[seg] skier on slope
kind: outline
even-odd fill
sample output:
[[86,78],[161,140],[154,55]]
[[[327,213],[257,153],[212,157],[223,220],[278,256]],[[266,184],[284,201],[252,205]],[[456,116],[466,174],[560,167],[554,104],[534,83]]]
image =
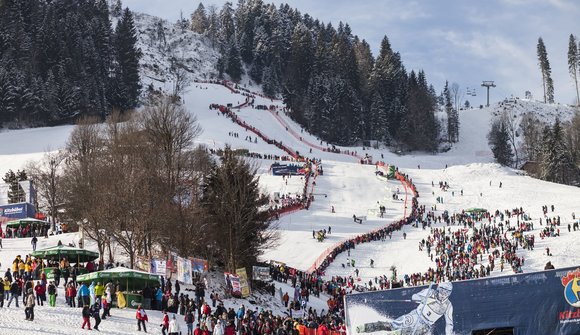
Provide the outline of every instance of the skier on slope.
[[356,327],[357,333],[367,333],[379,331],[387,331],[387,334],[405,335],[410,334],[428,334],[432,326],[443,316],[445,317],[445,334],[449,335],[453,334],[453,307],[449,298],[452,291],[452,284],[449,282],[439,283],[437,290],[424,289],[412,296],[412,301],[419,303],[416,309],[393,320],[372,322],[364,324]]

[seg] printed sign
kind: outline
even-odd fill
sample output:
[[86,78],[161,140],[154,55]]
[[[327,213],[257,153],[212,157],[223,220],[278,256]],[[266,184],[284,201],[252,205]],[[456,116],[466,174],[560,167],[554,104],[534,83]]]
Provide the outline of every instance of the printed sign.
[[428,286],[413,287],[354,294],[345,297],[347,330],[350,335],[372,333],[376,335],[400,334],[470,334],[478,330],[489,330],[501,328],[513,328],[514,333],[528,333],[533,330],[533,334],[580,334],[580,268],[569,268],[560,270],[554,270],[464,281],[439,283]]
[[240,286],[242,297],[246,297],[250,296],[250,288],[248,280],[247,273],[245,268],[238,268],[240,269],[236,269],[236,274],[238,275],[240,282]]
[[271,281],[270,271],[269,267],[265,267],[253,266],[252,271],[252,276],[253,280],[266,281]]
[[190,257],[191,264],[193,272],[203,273],[207,273],[209,270],[209,266],[208,261],[203,259]]
[[153,259],[151,262],[151,273],[163,276],[167,276],[167,263],[165,260],[161,260]]
[[239,277],[235,274],[225,272],[224,275],[226,283],[226,289],[231,295],[240,297],[242,294],[240,286],[240,281]]
[[192,262],[187,259],[181,257],[177,257],[177,280],[185,284],[193,284],[192,277],[191,263]]

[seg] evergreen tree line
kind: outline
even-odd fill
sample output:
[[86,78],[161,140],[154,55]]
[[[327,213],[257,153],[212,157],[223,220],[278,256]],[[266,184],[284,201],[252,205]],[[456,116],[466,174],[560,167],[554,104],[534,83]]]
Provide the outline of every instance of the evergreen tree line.
[[137,36],[131,12],[127,8],[123,11],[115,7],[118,20],[114,31],[111,23],[109,10],[106,0],[0,0],[0,125],[11,126],[25,126],[52,125],[71,122],[81,116],[97,116],[102,119],[114,109],[124,111],[137,107],[140,91],[138,64],[140,51],[136,49]]
[[329,142],[344,145],[352,144],[360,140],[376,140],[408,149],[434,151],[437,147],[439,128],[434,115],[437,104],[436,92],[428,83],[424,72],[407,71],[403,65],[400,54],[393,50],[387,37],[383,38],[378,56],[374,57],[367,42],[352,34],[350,26],[341,22],[336,28],[300,12],[286,4],[277,7],[272,4],[264,4],[262,0],[240,0],[235,10],[228,1],[220,10],[212,5],[206,9],[201,3],[191,16],[190,25],[192,30],[207,37],[211,44],[221,51],[222,56],[217,65],[219,73],[238,82],[245,73],[256,83],[261,84],[265,93],[270,96],[282,96],[290,111],[291,117],[312,133]]
[[[97,242],[102,261],[116,259],[111,244],[115,245],[129,256],[129,265],[133,267],[139,256],[154,257],[166,255],[169,250],[184,256],[198,255],[225,266],[227,271],[255,264],[261,251],[272,243],[274,235],[270,227],[270,215],[267,210],[269,201],[259,190],[256,168],[227,147],[218,162],[204,147],[195,147],[193,141],[202,131],[195,118],[174,97],[156,96],[138,113],[113,113],[103,124],[96,117],[82,118],[70,135],[66,149],[57,155],[48,155],[41,161],[29,167],[30,177],[38,186],[42,202],[50,212],[50,216],[73,223],[81,222],[86,235]],[[65,210],[56,212],[57,206]]]
[[[571,185],[580,186],[580,113],[576,113],[571,121],[563,123],[557,118],[553,124],[547,124],[537,119],[533,113],[527,113],[516,128],[513,116],[509,113],[505,113],[493,121],[488,137],[490,147],[497,162],[507,166],[520,167],[520,162],[526,161],[536,165],[536,171],[531,173],[535,177],[548,181]],[[521,137],[521,141],[515,141]]]

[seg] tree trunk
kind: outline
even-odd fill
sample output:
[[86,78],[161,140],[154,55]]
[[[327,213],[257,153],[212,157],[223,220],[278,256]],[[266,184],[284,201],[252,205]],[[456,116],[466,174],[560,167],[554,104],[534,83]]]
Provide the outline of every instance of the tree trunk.
[[114,263],[114,254],[113,256],[111,245],[110,239],[109,237],[106,241],[106,243],[109,255],[109,262]]

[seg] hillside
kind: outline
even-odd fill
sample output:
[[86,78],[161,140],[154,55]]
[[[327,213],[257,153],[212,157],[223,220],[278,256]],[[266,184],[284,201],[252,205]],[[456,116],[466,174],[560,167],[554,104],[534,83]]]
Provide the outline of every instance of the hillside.
[[141,49],[142,55],[140,62],[141,82],[146,89],[151,83],[155,89],[162,88],[171,93],[178,69],[182,69],[190,81],[196,80],[201,81],[216,77],[217,73],[215,69],[219,53],[209,45],[208,40],[188,29],[183,29],[175,24],[154,16],[135,12],[135,22],[138,33],[137,47]]

